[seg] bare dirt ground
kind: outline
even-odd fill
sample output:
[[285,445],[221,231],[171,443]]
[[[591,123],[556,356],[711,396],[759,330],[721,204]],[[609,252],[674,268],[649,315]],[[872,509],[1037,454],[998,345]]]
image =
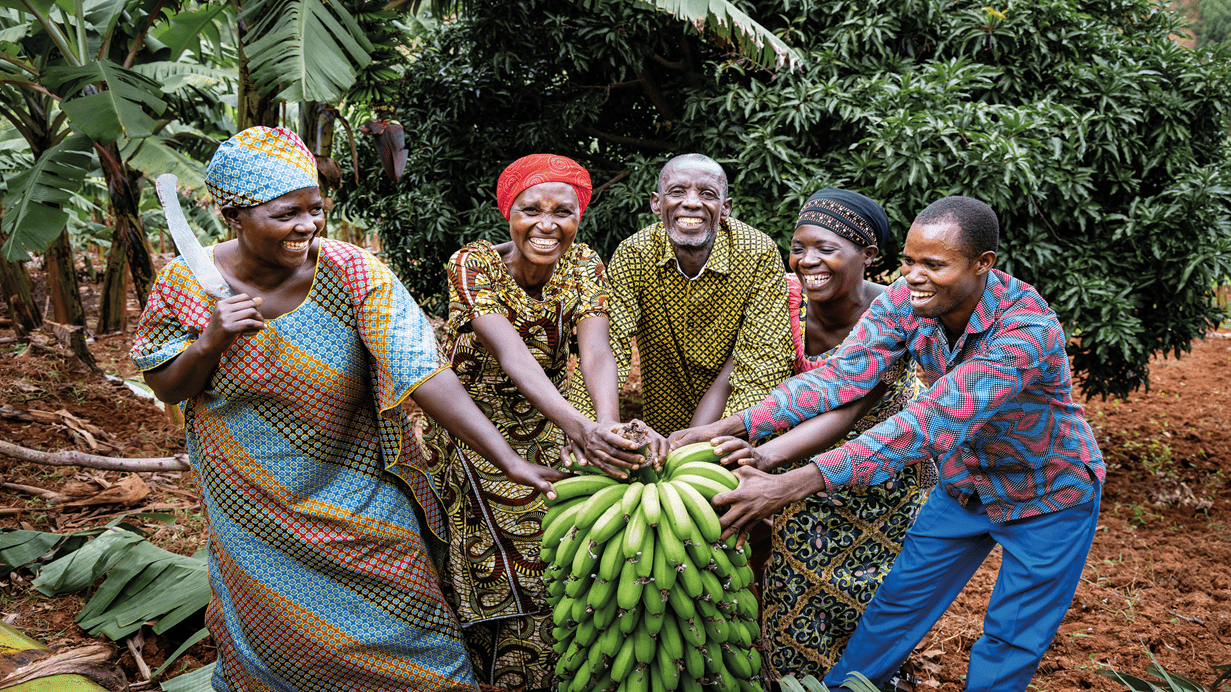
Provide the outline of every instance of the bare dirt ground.
[[[1217,675],[1211,666],[1231,663],[1231,397],[1231,330],[1225,328],[1194,345],[1194,351],[1180,359],[1158,359],[1152,368],[1150,392],[1139,392],[1126,401],[1092,401],[1085,403],[1110,467],[1100,526],[1076,598],[1032,686],[1049,692],[1125,689],[1096,672],[1111,669],[1143,676],[1153,654],[1165,669],[1209,686]],[[183,433],[158,405],[86,370],[48,334],[17,339],[7,323],[0,322],[0,440],[44,450],[79,449],[113,457],[161,457],[183,451]],[[85,499],[121,482],[123,474],[47,467],[0,457],[0,500],[0,527],[63,531],[102,525],[120,515],[151,509],[174,514],[173,524],[153,522],[145,526],[156,544],[187,556],[202,547],[205,525],[190,474],[145,474],[148,494],[128,494],[123,503],[65,506],[12,486],[27,486]],[[981,633],[982,614],[993,585],[999,558],[994,553],[913,657],[922,669],[923,689],[961,690],[969,647]],[[61,646],[92,640],[73,623],[85,596],[44,597],[29,587],[29,574],[0,575],[0,616],[33,637]],[[124,378],[136,375],[127,357],[129,333],[98,337],[92,350],[106,372]],[[194,628],[159,638],[146,629],[145,662],[155,668]],[[193,647],[172,669],[179,673],[214,660],[209,639]],[[131,682],[141,680],[131,653],[120,643],[119,663]],[[625,403],[637,409],[636,393]]]

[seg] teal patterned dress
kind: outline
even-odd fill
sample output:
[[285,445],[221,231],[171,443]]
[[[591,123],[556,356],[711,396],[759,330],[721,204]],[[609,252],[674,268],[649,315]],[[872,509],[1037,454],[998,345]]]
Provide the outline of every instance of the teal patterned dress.
[[[764,578],[762,620],[767,670],[775,680],[787,675],[823,677],[841,655],[860,618],[901,549],[904,537],[938,477],[933,460],[909,466],[899,477],[878,486],[845,488],[838,492],[819,493],[786,507],[773,518],[772,553]],[[849,440],[898,412],[922,390],[912,361],[904,359],[895,371],[885,377],[890,389],[845,438]],[[811,358],[804,350],[807,301],[794,274],[788,274],[788,299],[797,373],[820,366],[837,348]],[[780,474],[813,462],[809,459],[779,468]]]

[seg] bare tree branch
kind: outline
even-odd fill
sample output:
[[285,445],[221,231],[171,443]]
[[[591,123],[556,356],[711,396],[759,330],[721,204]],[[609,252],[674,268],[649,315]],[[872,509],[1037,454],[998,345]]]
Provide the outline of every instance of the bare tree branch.
[[134,472],[160,472],[189,470],[187,455],[180,454],[173,457],[151,458],[118,458],[98,456],[74,450],[51,452],[30,449],[0,440],[0,453],[20,460],[55,466],[79,466],[104,470]]

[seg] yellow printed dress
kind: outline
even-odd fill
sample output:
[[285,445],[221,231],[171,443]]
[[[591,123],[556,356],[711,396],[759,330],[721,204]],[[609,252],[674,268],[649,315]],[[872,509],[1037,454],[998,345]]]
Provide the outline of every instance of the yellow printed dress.
[[[839,658],[864,611],[901,550],[906,530],[911,526],[927,496],[927,489],[936,484],[937,474],[933,460],[908,466],[896,479],[874,487],[848,487],[835,492],[815,494],[786,507],[773,517],[772,552],[764,577],[762,623],[767,666],[773,678],[813,675],[820,680]],[[906,359],[884,378],[890,389],[845,438],[849,440],[898,412],[920,392],[913,362]],[[838,348],[811,358],[805,350],[807,299],[795,274],[787,274],[788,305],[797,374],[821,366]],[[813,462],[809,459],[776,470],[778,474]]]
[[[443,537],[445,529],[420,448],[410,433],[401,404],[418,385],[441,370],[432,328],[400,282],[372,254],[345,243],[322,238],[312,287],[302,305],[270,321],[257,335],[241,337],[224,355],[205,392],[184,403],[189,454],[209,521],[209,570],[213,593],[206,619],[220,656],[213,683],[215,690],[325,692],[344,690],[473,690],[475,685],[457,621],[440,589],[438,574],[424,543],[428,527]],[[199,337],[209,320],[214,301],[203,292],[181,258],[160,272],[138,327],[131,357],[143,372],[172,360]]]
[[[441,491],[452,534],[444,587],[456,606],[463,625],[463,634],[481,682],[517,690],[551,689],[556,656],[551,650],[553,625],[542,579],[545,566],[540,560],[541,524],[545,508],[540,492],[509,481],[499,469],[460,442],[456,443],[433,424],[424,435],[435,452],[432,472]],[[567,363],[576,325],[584,318],[607,314],[604,268],[598,256],[583,244],[574,244],[559,261],[539,300],[530,297],[513,279],[497,250],[484,240],[460,248],[447,265],[451,304],[442,344],[452,366],[478,406],[501,431],[516,452],[533,463],[559,468],[559,450],[566,436],[527,401],[473,332],[470,322],[479,315],[498,314],[507,318],[550,380],[566,398]]]

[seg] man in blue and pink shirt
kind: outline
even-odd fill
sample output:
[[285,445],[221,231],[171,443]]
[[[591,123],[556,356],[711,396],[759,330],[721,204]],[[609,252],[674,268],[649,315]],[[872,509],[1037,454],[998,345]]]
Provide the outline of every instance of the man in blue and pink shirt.
[[[857,671],[883,686],[935,623],[997,543],[1003,547],[1003,561],[984,622],[984,635],[972,646],[966,690],[1025,690],[1072,600],[1095,531],[1105,466],[1090,426],[1072,396],[1072,382],[1063,331],[1055,313],[1032,287],[994,268],[1000,228],[995,213],[981,201],[951,196],[928,206],[911,225],[902,255],[902,276],[872,306],[827,365],[787,380],[762,402],[740,414],[749,441],[789,428],[867,395],[900,357],[914,356],[931,386],[898,414],[797,470],[773,476],[746,465],[738,469],[740,489],[714,497],[714,504],[732,506],[722,519],[730,534],[808,495],[846,485],[876,485],[890,479],[908,464],[936,456],[942,479],[907,535],[905,547],[860,622],[844,654],[824,680],[832,688]],[[756,448],[732,454],[749,464],[756,454],[800,458],[819,452],[805,425]]]

